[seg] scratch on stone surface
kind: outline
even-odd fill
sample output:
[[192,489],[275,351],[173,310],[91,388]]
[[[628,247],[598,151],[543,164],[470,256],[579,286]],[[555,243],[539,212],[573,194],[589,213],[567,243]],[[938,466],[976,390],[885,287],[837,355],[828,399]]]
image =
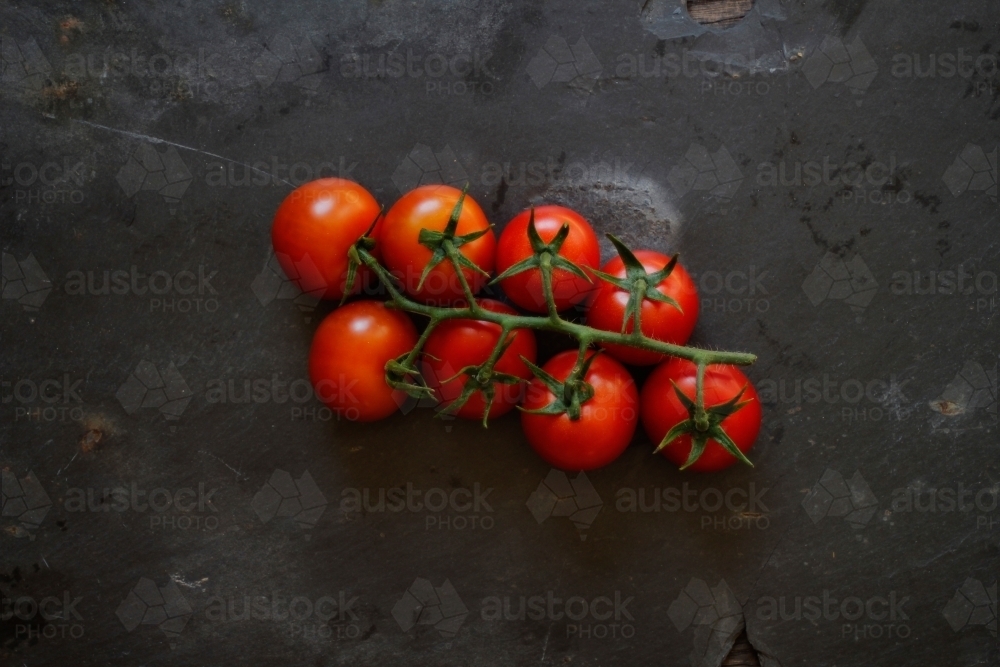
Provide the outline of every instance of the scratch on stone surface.
[[163,144],[190,151],[216,158],[242,166],[255,172],[267,176],[273,180],[295,188],[295,185],[273,174],[256,168],[251,165],[228,158],[224,156],[167,140],[139,133],[107,126],[80,119],[72,119],[72,122],[107,131],[154,144]]
[[64,469],[68,468],[71,463],[76,459],[79,453],[79,449],[68,462],[62,467],[57,471],[57,478],[59,475]]
[[221,463],[227,468],[236,474],[237,480],[241,478],[244,480],[248,480],[249,478],[241,472],[241,470],[234,468],[223,460],[210,452],[203,450],[199,450],[199,453],[203,454],[215,459]]
[[188,582],[180,574],[171,574],[171,580],[180,585],[194,589],[200,589],[209,580],[208,576],[201,579],[194,582]]
[[550,624],[547,631],[544,641],[543,645],[543,649],[540,662],[543,663],[545,662],[547,647],[551,633],[552,625]]

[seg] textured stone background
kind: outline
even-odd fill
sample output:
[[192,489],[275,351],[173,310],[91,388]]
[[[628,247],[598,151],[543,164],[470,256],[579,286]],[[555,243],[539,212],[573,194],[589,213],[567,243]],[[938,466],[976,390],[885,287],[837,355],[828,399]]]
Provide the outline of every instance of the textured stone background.
[[[791,2],[760,0],[745,19],[724,32],[701,27],[675,2],[190,2],[5,3],[1,8],[0,201],[3,260],[0,589],[0,663],[15,665],[403,664],[422,665],[718,665],[743,625],[766,665],[996,665],[998,538],[1000,531],[996,390],[997,169],[1000,11],[996,3]],[[531,202],[563,202],[633,244],[682,253],[705,298],[694,343],[759,354],[749,373],[768,405],[752,468],[710,476],[681,475],[640,434],[621,460],[584,478],[553,473],[527,448],[514,416],[490,425],[435,420],[426,408],[366,426],[332,420],[306,388],[305,363],[311,333],[330,305],[312,303],[273,270],[268,231],[273,210],[293,186],[321,174],[354,177],[387,205],[419,181],[465,182],[498,227]],[[349,499],[398,487],[430,496],[432,508],[353,510]],[[479,489],[480,505],[435,507],[443,492]],[[554,600],[539,618],[515,618],[522,596]]]

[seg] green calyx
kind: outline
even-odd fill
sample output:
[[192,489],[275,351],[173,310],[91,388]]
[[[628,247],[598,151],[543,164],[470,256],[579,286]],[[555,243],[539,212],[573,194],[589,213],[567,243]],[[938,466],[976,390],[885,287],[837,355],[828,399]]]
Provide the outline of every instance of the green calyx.
[[[635,255],[618,238],[608,235],[625,264],[625,278],[618,278],[590,268],[593,274],[630,294],[620,331],[604,331],[567,319],[558,313],[553,291],[553,269],[560,269],[592,282],[588,273],[558,253],[571,230],[565,224],[547,244],[538,233],[532,208],[527,231],[533,254],[502,272],[492,283],[535,268],[540,271],[547,315],[513,314],[488,310],[479,305],[463,269],[486,274],[459,251],[462,245],[478,239],[490,230],[485,230],[462,236],[455,235],[467,191],[466,185],[442,232],[422,229],[418,240],[433,253],[423,271],[418,290],[432,269],[447,259],[455,271],[464,293],[464,302],[449,307],[420,303],[408,297],[399,281],[371,255],[376,243],[370,235],[378,219],[348,251],[349,264],[345,295],[352,291],[359,266],[366,265],[389,293],[387,305],[430,320],[411,351],[385,364],[386,385],[419,399],[437,398],[419,370],[424,347],[432,331],[443,321],[458,319],[477,320],[499,325],[501,333],[489,357],[482,364],[465,366],[444,383],[465,376],[461,394],[441,409],[439,416],[455,413],[479,390],[484,398],[483,423],[485,427],[499,384],[517,384],[522,378],[496,371],[495,365],[513,341],[512,333],[519,329],[554,332],[577,340],[578,347],[577,363],[562,382],[530,361],[521,357],[530,370],[553,394],[553,400],[541,409],[521,411],[541,415],[566,415],[572,420],[580,419],[583,406],[594,397],[594,387],[584,379],[596,355],[589,352],[594,345],[615,344],[685,359],[697,364],[698,372],[694,401],[675,388],[678,396],[687,409],[690,417],[670,430],[655,451],[660,451],[682,435],[692,436],[692,452],[681,469],[689,467],[701,456],[709,440],[713,440],[742,462],[750,464],[722,428],[722,421],[748,403],[742,400],[743,391],[727,402],[705,408],[703,382],[705,368],[713,364],[749,365],[757,358],[752,354],[681,346],[643,336],[640,326],[641,305],[646,298],[680,308],[678,303],[660,291],[659,286],[677,266],[677,255],[658,271],[648,273]],[[629,319],[633,330],[627,332]]]
[[376,247],[376,241],[370,236],[384,211],[384,207],[382,207],[379,213],[372,222],[367,230],[348,250],[348,268],[345,283],[345,287],[344,292],[341,298],[340,305],[344,304],[346,300],[353,290],[358,268],[362,265],[362,261],[360,253],[362,251],[369,253]]
[[659,290],[659,284],[671,274],[679,260],[676,253],[663,268],[653,273],[648,273],[640,261],[629,248],[612,234],[606,234],[607,238],[612,242],[623,262],[627,275],[624,279],[596,270],[592,272],[599,278],[615,286],[629,294],[623,317],[621,332],[625,333],[631,318],[632,322],[632,334],[637,336],[641,334],[641,305],[645,299],[668,304],[683,312],[680,306],[676,301]]
[[444,259],[449,259],[460,273],[462,268],[471,270],[489,278],[489,274],[459,251],[461,246],[476,240],[490,232],[490,228],[481,230],[464,235],[456,236],[457,225],[470,184],[466,183],[446,225],[445,229],[440,232],[424,228],[420,232],[418,238],[419,243],[430,249],[432,253],[432,257],[425,266],[418,282],[417,291],[421,290],[425,281],[432,269],[439,265]]
[[464,405],[475,392],[481,391],[485,400],[482,422],[484,428],[488,427],[488,418],[495,396],[495,384],[515,385],[522,381],[518,376],[494,370],[496,363],[513,341],[512,335],[495,348],[489,359],[481,364],[463,367],[453,376],[441,382],[442,385],[464,375],[466,379],[461,394],[441,411],[438,416],[454,414]]
[[[702,400],[703,392],[699,391],[699,396],[695,401],[683,393],[676,383],[671,383],[678,398],[688,411],[689,418],[679,423],[669,430],[653,453],[657,453],[674,443],[681,435],[689,435],[693,444],[687,460],[679,469],[683,470],[695,463],[704,451],[709,440],[714,440],[730,454],[747,465],[754,467],[722,427],[722,422],[751,401],[740,401],[746,390],[746,385],[731,399],[715,406],[705,407]],[[699,368],[699,379],[704,371]]]
[[546,264],[552,269],[563,269],[592,283],[592,280],[578,265],[558,254],[570,231],[569,224],[564,224],[552,240],[546,243],[538,233],[535,223],[535,208],[531,207],[527,233],[533,254],[509,267],[489,283],[494,284],[513,276],[535,268],[544,269]]
[[547,415],[556,415],[567,414],[570,420],[575,421],[580,418],[582,405],[594,396],[594,387],[584,379],[593,361],[599,353],[595,353],[584,359],[585,350],[581,350],[581,354],[574,368],[567,377],[565,381],[560,381],[522,356],[522,360],[528,367],[536,378],[542,381],[555,397],[553,401],[544,407],[532,410],[520,408],[524,412],[528,414]]

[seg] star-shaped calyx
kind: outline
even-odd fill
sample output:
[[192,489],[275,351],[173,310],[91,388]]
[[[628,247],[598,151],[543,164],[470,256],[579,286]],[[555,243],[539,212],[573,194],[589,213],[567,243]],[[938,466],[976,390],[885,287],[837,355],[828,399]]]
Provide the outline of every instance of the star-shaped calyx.
[[672,298],[661,292],[658,287],[673,271],[679,259],[676,253],[663,268],[653,273],[648,273],[640,261],[631,250],[612,234],[607,234],[607,238],[612,242],[623,262],[626,273],[626,278],[619,278],[598,270],[592,270],[597,277],[628,293],[629,297],[624,311],[621,332],[625,334],[630,318],[633,322],[632,331],[637,336],[640,332],[641,306],[644,298],[668,304],[683,312],[679,304]]
[[668,431],[653,453],[657,453],[674,443],[681,435],[690,435],[692,444],[691,451],[687,460],[679,469],[683,470],[695,463],[704,451],[709,440],[714,440],[730,454],[747,465],[754,466],[724,430],[721,425],[725,419],[749,403],[750,400],[740,401],[746,390],[746,384],[734,397],[723,403],[706,408],[690,398],[672,381],[674,391],[689,413],[689,418],[677,424]]
[[[418,242],[432,251],[432,256],[424,268],[417,285],[417,291],[420,291],[431,270],[446,259],[450,259],[453,263],[479,273],[488,278],[489,274],[458,250],[461,246],[476,240],[490,232],[490,227],[463,235],[456,236],[457,225],[470,184],[466,183],[457,202],[454,207],[445,229],[440,232],[424,228],[419,231]],[[457,271],[461,275],[461,270]]]

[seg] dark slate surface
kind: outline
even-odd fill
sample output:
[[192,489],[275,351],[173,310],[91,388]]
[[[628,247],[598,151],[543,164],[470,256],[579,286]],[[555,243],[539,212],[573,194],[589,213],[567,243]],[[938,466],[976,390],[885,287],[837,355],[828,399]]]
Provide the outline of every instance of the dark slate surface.
[[[15,665],[411,664],[416,665],[717,665],[743,624],[767,665],[996,665],[998,541],[996,400],[998,49],[997,3],[759,2],[744,22],[721,34],[704,30],[668,0],[641,3],[357,2],[6,3],[0,10],[3,294],[1,663]],[[270,269],[270,215],[293,185],[321,173],[355,177],[387,205],[420,179],[465,182],[498,226],[531,202],[564,202],[633,243],[681,253],[706,299],[694,342],[759,354],[749,373],[768,403],[753,468],[709,476],[683,475],[656,457],[644,435],[615,464],[582,478],[553,473],[528,449],[512,416],[490,426],[434,420],[424,408],[365,427],[329,419],[305,387],[305,360],[312,330],[331,306],[304,301]],[[351,510],[351,497],[398,487],[420,492],[434,508]],[[479,506],[438,508],[439,498],[458,489],[479,490]],[[542,596],[541,613],[516,618],[522,597]],[[100,295],[104,274],[128,276]]]

